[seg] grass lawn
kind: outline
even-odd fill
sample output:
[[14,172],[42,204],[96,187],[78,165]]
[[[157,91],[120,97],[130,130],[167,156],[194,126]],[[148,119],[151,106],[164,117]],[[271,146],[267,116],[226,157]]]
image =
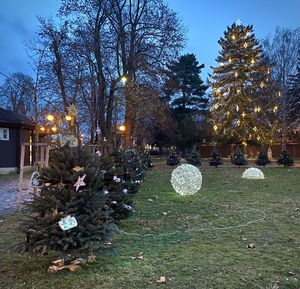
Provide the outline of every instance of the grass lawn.
[[[296,289],[300,288],[300,168],[269,168],[263,169],[266,178],[262,180],[248,180],[240,178],[244,168],[220,168],[200,167],[204,180],[200,192],[192,196],[182,197],[173,192],[170,182],[171,168],[159,163],[153,170],[148,172],[144,183],[135,200],[136,213],[119,225],[120,233],[113,238],[111,248],[98,254],[96,263],[83,267],[80,271],[72,272],[47,273],[47,269],[54,256],[28,255],[20,255],[14,251],[14,245],[22,241],[23,237],[18,231],[19,220],[22,214],[13,214],[5,216],[0,224],[0,288],[65,289],[78,288],[82,289],[91,288],[108,289],[133,288],[208,289],[263,288]],[[132,260],[130,257],[139,252],[144,252],[144,260]],[[160,284],[156,282],[162,276],[166,276],[166,284]],[[245,247],[252,243],[256,246],[252,249]]]

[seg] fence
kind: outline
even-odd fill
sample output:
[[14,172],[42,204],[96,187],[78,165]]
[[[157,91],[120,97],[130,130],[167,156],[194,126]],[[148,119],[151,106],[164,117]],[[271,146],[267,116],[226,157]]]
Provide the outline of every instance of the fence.
[[[238,146],[236,145],[222,145],[217,147],[221,157],[225,158],[229,158],[232,153],[236,150]],[[286,148],[292,158],[300,158],[300,143],[291,143],[286,145]],[[248,146],[247,145],[245,154],[246,154],[248,159],[255,159],[260,151],[260,147],[252,145],[254,146]],[[201,145],[200,149],[200,153],[202,158],[207,158],[211,157],[211,155],[214,149],[214,145]],[[272,158],[275,159],[279,157],[281,150],[282,152],[282,148],[281,144],[274,144],[270,146],[270,147],[272,151]]]

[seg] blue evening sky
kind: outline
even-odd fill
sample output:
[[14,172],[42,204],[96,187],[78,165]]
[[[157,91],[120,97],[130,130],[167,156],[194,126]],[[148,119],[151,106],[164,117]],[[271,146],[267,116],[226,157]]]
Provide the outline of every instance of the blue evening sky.
[[[170,7],[177,12],[187,30],[187,40],[185,52],[195,53],[199,62],[205,64],[205,68],[202,74],[202,78],[206,79],[208,72],[211,72],[209,67],[215,65],[215,58],[218,56],[219,46],[217,42],[224,32],[227,26],[229,26],[239,18],[244,25],[253,24],[256,37],[260,39],[273,34],[277,26],[289,28],[295,28],[300,27],[300,0],[250,0],[246,1],[240,0],[167,0]],[[36,15],[47,16],[55,15],[60,4],[60,0],[0,0],[0,72],[8,75],[8,74],[20,71],[31,75],[32,74],[29,64],[29,60],[24,47],[24,41],[34,40],[37,29]],[[0,73],[0,84],[5,79]]]

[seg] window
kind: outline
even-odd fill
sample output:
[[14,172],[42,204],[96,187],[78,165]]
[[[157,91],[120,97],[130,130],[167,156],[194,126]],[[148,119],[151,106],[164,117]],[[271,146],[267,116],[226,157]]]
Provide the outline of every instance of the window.
[[9,129],[7,128],[0,128],[0,140],[8,141],[9,139]]

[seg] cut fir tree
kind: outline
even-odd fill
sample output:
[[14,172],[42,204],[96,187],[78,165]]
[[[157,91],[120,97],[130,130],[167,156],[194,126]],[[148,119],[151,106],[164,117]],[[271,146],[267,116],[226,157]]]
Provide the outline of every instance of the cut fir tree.
[[31,212],[31,216],[22,225],[21,229],[26,235],[25,247],[27,251],[36,251],[47,252],[51,250],[60,251],[68,251],[76,249],[96,249],[102,246],[102,244],[111,231],[112,225],[112,220],[110,216],[110,208],[106,205],[107,201],[107,196],[103,193],[104,177],[104,172],[102,172],[92,158],[90,152],[79,148],[72,148],[65,146],[50,150],[49,167],[42,170],[40,178],[44,183],[39,193],[34,195],[32,200],[28,205]]
[[176,165],[180,163],[180,157],[177,153],[174,148],[171,148],[168,155],[166,163],[167,165],[172,166]]
[[261,143],[270,143],[274,137],[277,126],[276,116],[278,112],[278,98],[275,92],[275,86],[270,77],[270,69],[264,60],[262,54],[262,50],[254,35],[252,26],[244,26],[239,23],[234,24],[225,31],[224,37],[219,40],[221,47],[220,55],[216,59],[220,66],[213,68],[213,72],[210,84],[212,88],[213,101],[211,108],[211,120],[215,134],[222,140],[230,140],[246,146],[248,142]]
[[221,165],[223,164],[223,162],[218,151],[215,149],[212,154],[212,156],[210,160],[210,166],[215,166],[216,168]]
[[259,154],[255,163],[260,166],[266,167],[265,166],[265,165],[270,164],[270,159],[269,161],[268,155],[266,151],[261,151]]
[[188,156],[187,161],[188,163],[193,165],[195,166],[199,166],[201,165],[200,154],[196,149],[195,147],[194,147],[190,155]]

